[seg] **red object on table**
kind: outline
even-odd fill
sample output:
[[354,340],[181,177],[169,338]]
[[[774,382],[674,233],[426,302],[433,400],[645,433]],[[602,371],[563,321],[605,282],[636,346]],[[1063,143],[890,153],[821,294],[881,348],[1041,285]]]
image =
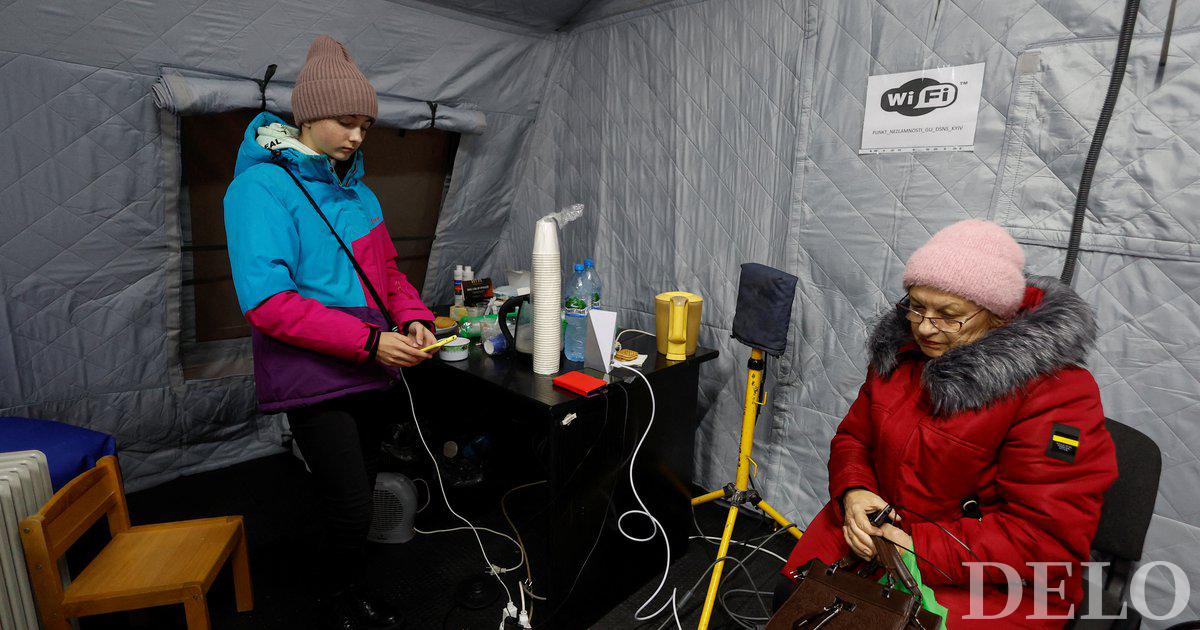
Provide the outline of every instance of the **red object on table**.
[[583,396],[591,396],[603,392],[608,384],[603,380],[583,373],[579,371],[573,371],[561,375],[553,379],[553,384],[557,387],[559,387]]

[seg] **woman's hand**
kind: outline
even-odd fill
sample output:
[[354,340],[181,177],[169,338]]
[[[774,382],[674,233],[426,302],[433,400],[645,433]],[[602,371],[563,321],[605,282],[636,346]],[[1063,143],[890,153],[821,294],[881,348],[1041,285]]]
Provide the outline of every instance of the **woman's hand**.
[[[883,536],[883,530],[870,524],[869,513],[877,512],[888,507],[887,502],[877,495],[865,489],[852,489],[845,493],[842,500],[845,517],[843,527],[844,538],[853,552],[864,559],[870,559],[876,552],[872,536]],[[894,510],[889,515],[897,523],[901,518]]]
[[[409,336],[414,342],[418,344],[418,348],[423,348],[438,342],[435,334],[428,329],[423,323],[414,321],[409,324],[408,329]],[[427,354],[435,354],[441,349],[436,347]]]
[[885,524],[880,528],[884,538],[894,543],[899,547],[910,551],[914,549],[914,543],[912,537],[907,533],[897,527],[890,524]]
[[431,354],[423,352],[419,349],[425,347],[410,336],[394,332],[381,332],[375,359],[380,363],[389,367],[409,367],[414,366],[427,359],[431,358]]

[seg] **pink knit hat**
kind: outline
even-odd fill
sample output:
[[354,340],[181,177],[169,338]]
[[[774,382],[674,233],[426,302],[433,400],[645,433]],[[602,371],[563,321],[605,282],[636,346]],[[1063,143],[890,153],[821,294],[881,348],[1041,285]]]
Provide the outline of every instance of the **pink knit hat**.
[[1016,314],[1022,302],[1026,283],[1023,273],[1025,256],[1020,246],[1004,228],[993,222],[972,219],[960,221],[939,231],[910,257],[903,276],[903,284],[906,289],[915,285],[924,285],[945,291],[974,302],[1006,320]]
[[321,35],[315,39],[309,49],[306,62],[292,90],[293,117],[297,125],[314,120],[350,115],[365,115],[373,120],[379,117],[376,90],[359,69],[343,45],[327,35]]

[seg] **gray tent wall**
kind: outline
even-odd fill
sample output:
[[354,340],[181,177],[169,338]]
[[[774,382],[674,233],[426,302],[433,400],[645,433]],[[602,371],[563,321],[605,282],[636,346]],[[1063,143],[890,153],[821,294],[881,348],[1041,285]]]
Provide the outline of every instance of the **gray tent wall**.
[[[828,499],[826,465],[830,438],[866,375],[865,341],[872,318],[900,295],[903,262],[935,230],[967,217],[990,218],[1007,226],[1024,242],[1032,272],[1059,275],[1076,184],[1107,83],[1123,1],[973,2],[902,0],[709,1],[668,3],[575,28],[552,72],[505,237],[505,258],[494,265],[525,268],[533,219],[570,201],[588,204],[584,219],[564,229],[564,258],[595,257],[606,284],[605,302],[620,309],[623,326],[651,326],[651,297],[660,290],[687,289],[706,297],[702,343],[721,349],[722,358],[702,368],[702,418],[696,448],[696,481],[714,488],[733,478],[747,350],[729,339],[738,263],[759,260],[800,276],[788,353],[772,365],[768,382],[769,410],[760,420],[757,447],[761,488],[789,516],[805,524]],[[1200,144],[1200,1],[1180,1],[1167,71],[1161,88],[1153,80],[1169,1],[1144,1],[1127,77],[1096,177],[1075,287],[1098,311],[1102,335],[1091,361],[1108,414],[1152,436],[1164,451],[1163,481],[1144,559],[1177,561],[1192,584],[1189,618],[1200,612],[1200,411],[1200,219],[1200,184],[1197,180]],[[878,156],[857,155],[868,75],[980,62],[988,64],[974,152]],[[1173,582],[1159,569],[1145,587],[1152,610],[1165,614],[1174,599]]]
[[0,6],[0,206],[0,415],[43,416],[115,434],[129,490],[279,450],[280,417],[258,417],[250,375],[184,381],[179,356],[180,264],[177,119],[155,107],[150,90],[164,67],[239,77],[261,76],[268,63],[279,63],[278,83],[294,81],[313,37],[327,32],[345,43],[383,96],[442,102],[481,112],[488,123],[483,134],[463,135],[430,266],[436,279],[454,262],[480,265],[507,214],[519,146],[531,125],[555,45],[552,36],[496,22],[378,0],[337,2],[256,0],[107,0],[94,2],[19,0]]

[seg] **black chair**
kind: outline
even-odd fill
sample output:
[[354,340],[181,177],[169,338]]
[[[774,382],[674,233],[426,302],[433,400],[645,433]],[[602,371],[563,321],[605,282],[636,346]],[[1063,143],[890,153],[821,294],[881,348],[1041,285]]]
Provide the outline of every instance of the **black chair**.
[[[1111,563],[1105,572],[1102,607],[1105,614],[1116,614],[1128,599],[1128,586],[1134,562],[1139,561],[1156,500],[1162,465],[1160,449],[1150,438],[1135,429],[1115,420],[1107,419],[1107,428],[1114,443],[1119,476],[1106,494],[1098,529],[1092,544],[1092,559]],[[1074,630],[1135,630],[1141,626],[1141,615],[1130,605],[1125,619],[1077,619],[1068,626]],[[1085,598],[1076,611],[1078,617],[1090,610],[1085,582]]]

